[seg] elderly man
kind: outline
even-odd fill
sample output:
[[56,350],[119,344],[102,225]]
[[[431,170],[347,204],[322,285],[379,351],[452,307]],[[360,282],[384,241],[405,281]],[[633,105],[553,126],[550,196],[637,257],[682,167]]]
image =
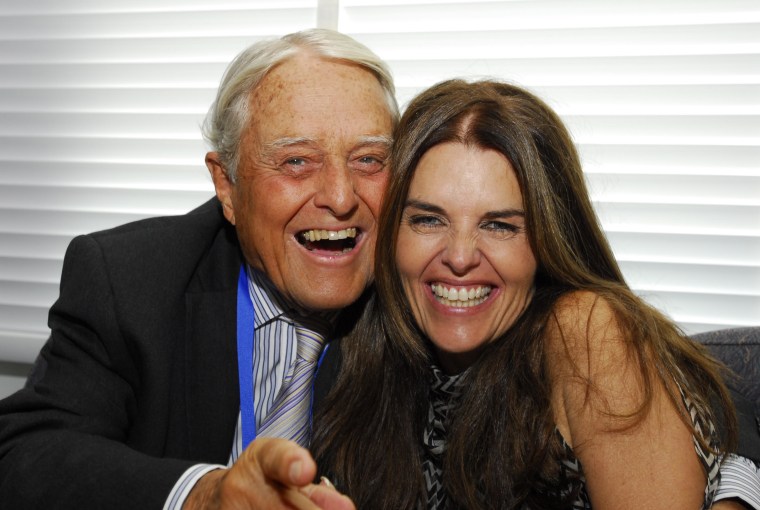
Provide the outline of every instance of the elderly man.
[[328,487],[311,485],[317,468],[304,446],[308,444],[311,383],[320,352],[339,311],[357,301],[370,283],[376,220],[387,178],[385,164],[397,111],[392,80],[384,63],[358,42],[332,31],[312,30],[256,44],[239,55],[228,68],[203,133],[214,148],[206,159],[218,197],[182,217],[150,219],[78,238],[71,243],[64,262],[60,296],[50,313],[51,337],[42,350],[26,388],[0,403],[0,499],[3,508],[245,508],[353,508],[349,500]]

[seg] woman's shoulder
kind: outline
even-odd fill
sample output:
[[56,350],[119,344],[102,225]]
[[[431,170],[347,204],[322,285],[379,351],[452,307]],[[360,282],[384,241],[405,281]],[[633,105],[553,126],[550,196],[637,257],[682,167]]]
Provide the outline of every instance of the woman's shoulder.
[[[644,335],[639,334],[637,322],[649,319],[635,306],[626,309],[626,295],[618,301],[616,293],[570,292],[557,301],[547,327],[545,350],[552,383],[552,411],[557,429],[582,465],[584,474],[594,489],[594,505],[618,507],[614,502],[626,501],[629,508],[637,496],[648,503],[636,506],[653,508],[657,495],[665,494],[683,508],[688,503],[698,509],[698,501],[704,498],[705,479],[702,464],[694,454],[694,444],[691,427],[685,426],[682,416],[670,397],[665,383],[658,378],[659,361]],[[672,487],[679,487],[678,494],[672,493]],[[641,492],[652,488],[652,493]]]
[[588,366],[587,362],[596,357],[605,356],[610,352],[627,347],[625,335],[619,326],[616,313],[610,298],[597,292],[588,290],[579,290],[565,293],[555,303],[547,325],[546,333],[547,353],[550,359],[558,357],[557,361],[568,361]]
[[613,309],[611,299],[609,293],[602,294],[602,291],[588,290],[573,290],[563,294],[555,301],[552,311],[554,316],[562,325],[567,326],[581,322],[585,322],[589,319],[600,320],[607,320],[613,316]]
[[614,414],[627,414],[635,411],[642,402],[642,378],[641,365],[630,335],[621,327],[614,307],[609,298],[592,291],[575,291],[562,296],[556,303],[546,329],[545,348],[546,360],[553,386],[553,405],[558,428],[572,444],[572,435],[569,430],[569,416],[584,413],[593,408]]

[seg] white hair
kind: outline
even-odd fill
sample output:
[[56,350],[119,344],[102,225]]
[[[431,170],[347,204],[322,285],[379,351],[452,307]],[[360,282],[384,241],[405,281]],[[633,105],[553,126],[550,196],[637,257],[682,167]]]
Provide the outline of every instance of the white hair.
[[239,159],[239,146],[242,133],[250,121],[249,101],[250,95],[266,75],[276,66],[305,50],[326,58],[355,64],[373,73],[383,89],[388,108],[395,124],[398,120],[399,114],[394,85],[389,67],[370,49],[347,35],[328,29],[310,29],[286,35],[277,39],[270,39],[257,42],[240,53],[228,66],[221,81],[216,98],[209,110],[202,128],[203,137],[211,148],[217,152],[230,180],[234,183]]

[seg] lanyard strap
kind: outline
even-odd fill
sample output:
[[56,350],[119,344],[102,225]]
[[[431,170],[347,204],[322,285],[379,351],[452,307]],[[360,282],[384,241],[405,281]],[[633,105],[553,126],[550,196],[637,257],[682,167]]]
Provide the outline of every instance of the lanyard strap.
[[[255,313],[248,286],[248,279],[245,264],[242,264],[239,274],[237,296],[237,345],[240,400],[241,430],[243,451],[255,439],[257,435],[253,396],[254,392],[253,383],[253,348],[255,329]],[[330,344],[327,344],[320,356],[317,366],[318,372]],[[313,405],[310,405],[309,416],[311,421]],[[313,382],[310,404],[313,404]]]
[[248,287],[248,279],[244,263],[240,270],[238,281],[237,304],[237,339],[238,369],[240,393],[240,405],[242,442],[243,450],[256,438],[256,423],[253,398],[253,358],[254,322],[255,318],[253,305]]

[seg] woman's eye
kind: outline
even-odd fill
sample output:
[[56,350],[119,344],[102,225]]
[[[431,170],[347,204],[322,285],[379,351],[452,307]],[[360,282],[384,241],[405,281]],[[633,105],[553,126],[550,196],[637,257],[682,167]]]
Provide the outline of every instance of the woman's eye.
[[498,221],[490,221],[483,224],[483,228],[491,230],[500,231],[513,231],[517,228],[515,226],[504,222]]
[[442,219],[436,216],[428,215],[413,215],[408,218],[408,223],[413,229],[418,230],[430,230],[442,227],[444,223]]
[[488,221],[481,224],[481,228],[496,235],[504,237],[510,237],[519,233],[522,229],[518,226],[511,223],[500,221]]

